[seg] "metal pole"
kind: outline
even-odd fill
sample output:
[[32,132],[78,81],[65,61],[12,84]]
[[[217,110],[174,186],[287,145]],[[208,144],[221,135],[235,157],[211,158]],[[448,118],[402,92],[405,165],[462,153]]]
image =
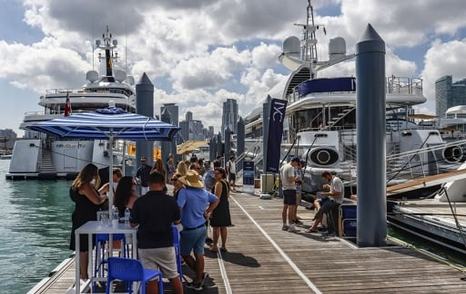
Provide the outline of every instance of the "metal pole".
[[124,140],[123,143],[123,150],[122,155],[123,153],[122,158],[123,156],[122,163],[122,172],[123,176],[126,176],[126,140]]
[[386,154],[385,129],[386,94],[385,89],[385,43],[369,23],[362,38],[356,45],[357,119],[357,180],[358,198],[357,221],[357,244],[362,247],[385,245],[387,231],[386,216],[386,173],[385,158]]
[[113,211],[111,211],[113,204],[113,144],[114,140],[112,131],[110,132],[109,141],[109,155],[110,159],[109,170],[109,189],[108,193],[109,207],[109,219],[112,220],[113,216],[111,212]]

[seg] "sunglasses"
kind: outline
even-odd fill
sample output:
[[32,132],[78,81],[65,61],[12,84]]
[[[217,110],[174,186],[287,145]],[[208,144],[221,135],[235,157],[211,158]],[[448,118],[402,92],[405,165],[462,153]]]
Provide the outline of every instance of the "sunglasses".
[[172,178],[171,181],[174,182],[178,181],[178,179],[176,178]]

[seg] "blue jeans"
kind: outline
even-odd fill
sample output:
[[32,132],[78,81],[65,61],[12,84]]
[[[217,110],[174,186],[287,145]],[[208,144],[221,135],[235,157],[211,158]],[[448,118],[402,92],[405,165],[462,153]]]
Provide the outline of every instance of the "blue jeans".
[[205,240],[207,236],[207,230],[206,226],[202,226],[202,227],[191,230],[185,230],[181,231],[180,236],[181,234],[180,243],[180,252],[182,256],[186,256],[190,255],[192,251],[198,255],[204,255],[204,248]]

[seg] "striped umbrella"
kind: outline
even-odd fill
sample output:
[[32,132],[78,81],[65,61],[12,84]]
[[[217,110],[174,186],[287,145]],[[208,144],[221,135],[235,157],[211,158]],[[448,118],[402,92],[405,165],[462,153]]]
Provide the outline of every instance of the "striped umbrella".
[[[115,139],[137,140],[160,141],[171,141],[179,128],[175,126],[149,117],[127,112],[120,108],[114,107],[109,107],[104,109],[99,109],[94,112],[72,114],[70,116],[58,118],[48,121],[40,122],[33,124],[27,127],[28,129],[53,135],[62,138],[80,139],[89,140],[101,139],[109,141],[109,145],[112,146]],[[110,159],[109,178],[109,207],[113,202],[113,181],[112,177],[113,165],[113,160]],[[113,148],[109,149],[109,157],[113,159]]]
[[120,108],[114,107],[108,107],[110,108],[100,109],[95,112],[73,114],[69,116],[58,118],[48,121],[35,123],[27,128],[36,131],[43,132],[63,138],[87,139],[91,140],[98,139],[119,139],[138,140],[161,141],[167,141],[172,140],[179,128],[170,124],[148,117],[137,114],[126,112]]

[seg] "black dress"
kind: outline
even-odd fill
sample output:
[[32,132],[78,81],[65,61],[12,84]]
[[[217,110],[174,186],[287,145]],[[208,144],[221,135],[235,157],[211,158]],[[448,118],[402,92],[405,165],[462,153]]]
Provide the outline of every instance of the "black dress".
[[[212,213],[212,216],[209,224],[213,227],[224,227],[231,226],[231,219],[229,207],[229,199],[228,201],[229,188],[228,184],[223,180],[221,182],[222,188],[222,192],[220,197],[220,201],[218,205]],[[212,193],[215,193],[215,184],[212,189]]]
[[[70,249],[75,251],[75,230],[89,221],[93,221],[97,220],[97,212],[102,208],[104,204],[97,205],[91,202],[86,196],[79,193],[79,191],[72,188],[70,188],[70,197],[73,202],[75,202],[75,208],[72,214],[72,228],[70,242]],[[80,252],[84,252],[88,251],[88,235],[86,234],[80,236]]]

